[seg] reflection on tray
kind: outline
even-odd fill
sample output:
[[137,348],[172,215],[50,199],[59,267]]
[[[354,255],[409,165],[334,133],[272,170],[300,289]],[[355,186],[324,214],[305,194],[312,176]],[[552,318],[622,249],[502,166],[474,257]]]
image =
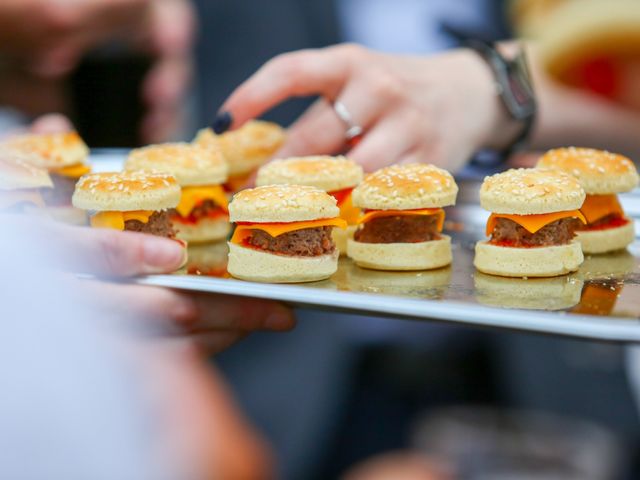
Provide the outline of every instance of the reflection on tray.
[[474,277],[476,292],[476,297],[479,303],[506,308],[530,309],[535,310],[561,310],[573,307],[580,302],[582,289],[584,282],[578,275],[572,275],[560,277],[546,278],[518,279],[499,277],[476,272]]

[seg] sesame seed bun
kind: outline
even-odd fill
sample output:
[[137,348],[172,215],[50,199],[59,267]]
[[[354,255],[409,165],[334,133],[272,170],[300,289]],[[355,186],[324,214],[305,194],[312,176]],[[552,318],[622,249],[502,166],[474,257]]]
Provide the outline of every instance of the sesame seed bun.
[[493,245],[487,242],[480,242],[476,243],[474,264],[477,269],[484,273],[508,277],[552,277],[566,274],[578,270],[584,259],[580,243],[574,241],[566,245],[545,247],[525,248],[504,247]]
[[354,206],[366,209],[379,210],[388,210],[392,209],[401,210],[429,208],[438,208],[455,204],[458,188],[455,181],[450,173],[433,165],[423,164],[411,164],[407,165],[395,165],[381,169],[371,174],[367,175],[360,185],[354,189],[353,196]]
[[207,149],[186,143],[172,143],[168,144],[153,145],[132,150],[126,160],[124,168],[128,170],[153,170],[173,175],[181,186],[185,187],[192,186],[217,185],[224,183],[227,179],[228,173],[227,162],[220,152],[214,149]]
[[342,156],[335,157],[329,156],[311,156],[307,157],[298,157],[276,160],[267,164],[259,169],[256,181],[257,185],[289,184],[308,185],[330,192],[353,188],[361,182],[363,177],[363,168],[356,163]]
[[582,249],[585,254],[598,254],[617,251],[625,248],[635,240],[635,229],[633,220],[629,219],[628,223],[619,227],[611,228],[600,230],[588,230],[576,232],[576,239],[582,245]]
[[186,273],[210,276],[225,276],[228,257],[228,247],[226,242],[215,242],[215,243],[188,245],[188,258],[186,266]]
[[504,308],[509,308],[553,311],[571,308],[580,302],[584,281],[576,275],[572,275],[564,277],[520,279],[499,277],[476,272],[474,276],[474,283],[478,302],[486,305]]
[[585,194],[577,179],[570,175],[557,170],[541,169],[512,169],[505,172],[493,175],[485,178],[480,190],[480,203],[483,208],[495,213],[524,215],[549,213],[579,209],[584,202]]
[[332,218],[338,217],[339,213],[335,198],[329,195],[325,191],[310,186],[290,185],[269,185],[245,190],[236,194],[229,205],[230,221],[235,222],[269,223],[276,222],[292,222]]
[[173,225],[177,232],[177,238],[192,243],[200,243],[216,241],[226,239],[231,230],[231,225],[226,217],[218,218],[205,218],[199,219],[195,224],[188,224],[174,221]]
[[46,170],[37,167],[24,161],[20,154],[7,151],[0,151],[0,190],[4,191],[42,188],[46,187],[51,188],[53,185],[50,177]]
[[195,138],[194,143],[203,147],[219,149],[227,160],[229,164],[229,175],[234,176],[246,174],[259,167],[272,157],[280,148],[284,142],[286,135],[284,129],[275,123],[254,120],[248,122],[236,130],[217,135],[210,129],[201,130]]
[[630,191],[638,185],[639,178],[638,173],[632,161],[624,156],[594,149],[569,147],[551,150],[544,154],[538,162],[538,167],[559,169],[574,176],[578,179],[586,193],[590,195],[602,195],[613,194]]
[[229,243],[229,250],[228,271],[233,277],[243,280],[268,283],[297,283],[317,281],[327,279],[337,271],[339,255],[337,251],[332,254],[313,257],[289,256],[273,254],[235,244]]
[[403,271],[437,269],[448,265],[452,262],[451,241],[450,236],[442,235],[442,239],[416,243],[400,243],[380,244],[364,243],[349,239],[347,249],[348,255],[358,266],[378,270],[394,270]]
[[180,201],[181,190],[174,177],[164,173],[150,172],[106,172],[85,175],[78,181],[72,200],[74,206],[85,210],[106,211],[130,211],[139,210],[156,211],[176,207]]
[[7,139],[4,143],[6,147],[31,155],[30,157],[36,166],[50,170],[57,169],[85,162],[89,154],[89,150],[87,146],[81,138],[76,132],[66,132],[68,133],[46,134],[28,134],[20,135]]

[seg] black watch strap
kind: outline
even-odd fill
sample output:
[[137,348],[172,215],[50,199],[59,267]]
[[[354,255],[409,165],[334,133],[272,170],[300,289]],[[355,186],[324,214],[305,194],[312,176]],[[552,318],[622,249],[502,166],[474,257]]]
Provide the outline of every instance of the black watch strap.
[[476,52],[487,62],[493,73],[502,103],[509,114],[513,119],[522,123],[522,129],[509,146],[501,152],[504,159],[513,152],[526,146],[533,128],[537,111],[537,103],[527,63],[526,52],[522,47],[514,59],[506,59],[491,43],[475,39],[466,39],[462,44]]

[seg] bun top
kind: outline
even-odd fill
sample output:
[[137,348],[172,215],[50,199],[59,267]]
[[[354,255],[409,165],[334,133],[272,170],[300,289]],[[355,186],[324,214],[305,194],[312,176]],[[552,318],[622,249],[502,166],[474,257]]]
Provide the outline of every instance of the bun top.
[[285,129],[274,123],[256,120],[252,120],[236,130],[217,135],[210,129],[200,130],[193,143],[208,148],[218,148],[229,163],[229,176],[235,176],[247,174],[262,165],[274,155],[284,143],[285,137]]
[[551,168],[556,168],[572,175],[578,179],[587,194],[594,195],[614,194],[629,191],[638,185],[639,178],[638,173],[632,161],[624,156],[594,149],[569,147],[551,150],[544,154],[538,162],[538,167]]
[[410,164],[406,165],[395,165],[381,169],[371,174],[367,175],[360,185],[353,190],[353,202],[356,207],[377,210],[404,210],[428,208],[438,208],[455,204],[458,188],[454,179],[450,173],[433,165],[425,164]]
[[261,167],[257,174],[256,185],[288,184],[309,185],[330,192],[354,187],[362,181],[363,175],[363,168],[351,160],[341,156],[336,157],[328,156],[309,156],[275,160]]
[[146,210],[156,211],[177,207],[181,197],[181,189],[174,177],[165,173],[153,172],[109,172],[107,173],[93,173],[81,177],[77,184],[72,200],[74,206],[85,210],[108,211],[123,211]]
[[291,185],[268,185],[246,190],[237,193],[229,205],[230,221],[235,222],[248,222],[257,223],[292,222],[313,220],[338,217],[339,213],[335,198],[331,196],[324,191],[311,186]]
[[25,154],[29,154],[31,162],[38,167],[53,170],[79,164],[85,162],[89,154],[89,150],[87,146],[81,138],[76,132],[66,132],[68,133],[46,134],[29,134],[21,135],[7,139],[3,144],[9,148]]
[[154,145],[132,150],[125,163],[125,170],[153,170],[173,175],[181,186],[186,187],[191,186],[218,185],[227,181],[228,167],[225,159],[217,149],[206,149],[199,146],[186,143],[173,143],[169,144]]
[[549,169],[528,169],[522,168],[509,170],[485,178],[480,190],[480,203],[483,208],[494,213],[526,215],[533,214],[541,214],[580,209],[586,196],[584,191],[576,178],[562,171]]
[[52,187],[53,185],[50,177],[46,170],[34,166],[23,159],[20,154],[8,151],[0,151],[0,191],[7,191],[27,189],[34,189],[48,187]]

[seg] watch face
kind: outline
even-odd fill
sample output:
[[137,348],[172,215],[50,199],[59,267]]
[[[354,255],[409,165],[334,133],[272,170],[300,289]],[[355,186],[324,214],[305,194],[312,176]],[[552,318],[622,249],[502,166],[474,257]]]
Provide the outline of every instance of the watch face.
[[517,56],[512,60],[508,62],[507,75],[508,89],[505,89],[505,101],[510,112],[516,119],[526,119],[532,116],[535,112],[536,108],[536,104],[534,92],[528,67],[525,49],[521,49]]

